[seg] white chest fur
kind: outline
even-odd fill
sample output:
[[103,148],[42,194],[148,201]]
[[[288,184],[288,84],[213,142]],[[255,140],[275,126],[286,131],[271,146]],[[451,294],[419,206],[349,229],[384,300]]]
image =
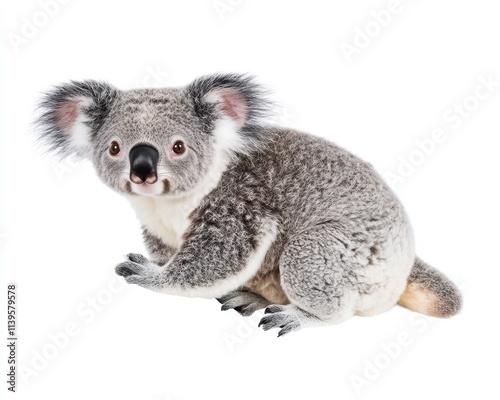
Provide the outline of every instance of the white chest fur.
[[172,199],[157,197],[138,196],[129,198],[131,203],[136,212],[136,214],[141,223],[149,232],[163,240],[167,244],[175,248],[179,248],[182,242],[182,236],[188,227],[189,223],[188,215],[199,205],[203,197],[208,193],[204,190],[183,197]]

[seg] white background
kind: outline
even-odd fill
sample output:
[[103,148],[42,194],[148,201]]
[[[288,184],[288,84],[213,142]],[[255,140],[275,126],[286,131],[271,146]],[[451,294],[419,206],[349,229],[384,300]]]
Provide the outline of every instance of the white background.
[[[6,394],[6,284],[14,281],[18,286],[18,362],[24,366],[17,379],[17,399],[143,399],[147,400],[292,398],[317,399],[382,398],[386,399],[489,398],[498,393],[498,341],[499,223],[498,158],[500,119],[500,86],[478,89],[482,100],[471,98],[483,79],[500,82],[500,30],[498,1],[402,0],[383,28],[372,13],[388,9],[389,1],[163,1],[68,1],[47,17],[37,0],[19,2],[3,1],[0,14],[1,44],[1,196],[0,243],[2,279],[2,394]],[[406,175],[392,185],[408,211],[414,227],[419,255],[457,282],[465,295],[463,313],[449,320],[432,320],[398,307],[374,318],[356,318],[336,326],[305,330],[277,339],[276,331],[264,332],[257,328],[258,318],[245,319],[233,311],[221,313],[217,301],[164,296],[135,287],[123,287],[112,270],[127,252],[144,252],[137,219],[126,201],[102,185],[87,162],[59,161],[41,154],[31,134],[35,104],[42,91],[67,80],[104,79],[122,89],[149,86],[180,86],[200,75],[214,72],[250,72],[272,91],[279,106],[277,123],[328,138],[372,163],[385,176]],[[458,119],[452,108],[465,102],[471,112]],[[355,38],[359,47],[349,61],[340,46],[354,45]],[[445,133],[440,143],[432,145],[428,142],[436,128]],[[420,154],[415,141],[426,140],[429,155]],[[358,31],[368,29],[372,37],[363,40]],[[404,170],[402,159],[415,165]],[[74,334],[68,339],[62,332],[67,328]],[[27,27],[34,19],[36,32]]]

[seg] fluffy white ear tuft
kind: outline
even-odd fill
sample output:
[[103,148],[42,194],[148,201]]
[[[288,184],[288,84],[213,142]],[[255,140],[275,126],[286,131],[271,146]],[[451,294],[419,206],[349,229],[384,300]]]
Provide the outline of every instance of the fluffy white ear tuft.
[[92,130],[89,124],[89,119],[84,111],[92,105],[91,99],[85,98],[75,98],[63,102],[60,106],[55,109],[56,120],[59,128],[62,135],[66,136],[69,149],[78,155],[84,157],[89,156],[91,152],[92,140]]
[[238,153],[247,154],[251,149],[251,143],[245,137],[238,133],[238,123],[231,119],[220,119],[215,122],[215,126],[213,132],[212,132],[215,138],[215,142],[216,150],[221,150],[231,157]]
[[73,82],[59,86],[45,94],[40,104],[42,113],[37,122],[42,140],[46,142],[50,150],[57,152],[65,156],[72,154],[82,157],[87,157],[91,156],[93,139],[107,116],[116,94],[116,90],[107,84],[93,81]]

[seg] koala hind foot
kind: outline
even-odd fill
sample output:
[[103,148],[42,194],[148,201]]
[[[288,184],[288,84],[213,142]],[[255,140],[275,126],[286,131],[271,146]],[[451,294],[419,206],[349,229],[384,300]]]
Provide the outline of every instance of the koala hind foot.
[[302,328],[306,327],[327,325],[327,323],[311,313],[305,311],[293,304],[287,305],[276,305],[274,304],[267,307],[265,311],[266,316],[263,317],[259,323],[259,327],[262,327],[266,331],[273,328],[281,328],[278,333],[278,337],[285,335],[291,332],[300,330]]

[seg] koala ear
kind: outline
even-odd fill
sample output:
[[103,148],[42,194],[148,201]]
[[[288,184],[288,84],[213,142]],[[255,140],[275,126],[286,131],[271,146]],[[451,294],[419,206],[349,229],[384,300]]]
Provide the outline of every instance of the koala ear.
[[87,157],[91,155],[93,138],[103,123],[108,114],[117,93],[116,89],[105,83],[93,81],[73,82],[58,86],[44,95],[39,105],[41,114],[37,121],[40,135],[47,144],[50,150],[57,152],[64,156],[75,154],[80,157]]
[[194,103],[195,111],[200,118],[210,124],[216,120],[222,118],[228,119],[234,122],[238,128],[258,123],[261,119],[267,115],[269,108],[269,103],[265,98],[265,94],[262,88],[256,84],[254,78],[246,75],[232,74],[216,74],[198,78],[191,84],[187,87],[188,93]]

